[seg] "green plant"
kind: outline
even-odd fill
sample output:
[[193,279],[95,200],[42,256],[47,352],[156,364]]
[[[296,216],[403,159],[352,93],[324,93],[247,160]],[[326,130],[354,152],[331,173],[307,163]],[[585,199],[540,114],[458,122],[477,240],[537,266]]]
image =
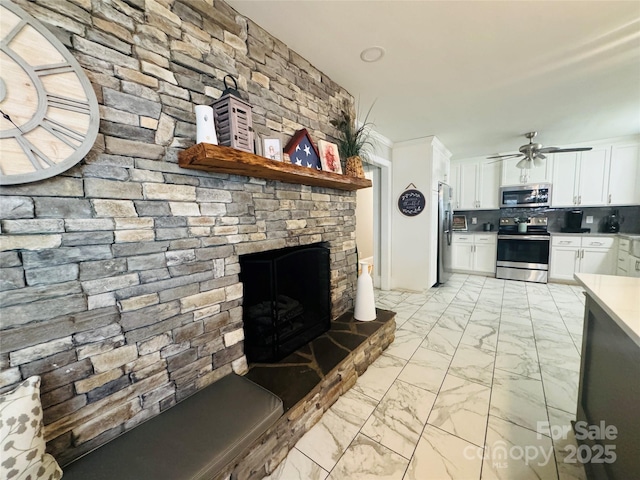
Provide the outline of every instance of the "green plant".
[[369,159],[369,155],[375,147],[371,137],[373,123],[368,120],[370,114],[375,102],[369,109],[361,124],[357,127],[354,119],[351,115],[348,108],[343,109],[339,118],[330,122],[341,134],[338,145],[340,156],[344,159],[354,156],[358,156],[366,163]]

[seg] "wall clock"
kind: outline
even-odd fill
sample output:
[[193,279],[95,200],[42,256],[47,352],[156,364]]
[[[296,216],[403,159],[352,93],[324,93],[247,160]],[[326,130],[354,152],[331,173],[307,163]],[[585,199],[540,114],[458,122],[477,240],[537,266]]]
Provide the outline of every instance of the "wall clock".
[[99,111],[97,99],[89,81],[79,64],[61,42],[39,22],[16,5],[6,0],[0,0],[0,186],[38,181],[57,175],[78,163],[91,149],[98,134],[99,122]]

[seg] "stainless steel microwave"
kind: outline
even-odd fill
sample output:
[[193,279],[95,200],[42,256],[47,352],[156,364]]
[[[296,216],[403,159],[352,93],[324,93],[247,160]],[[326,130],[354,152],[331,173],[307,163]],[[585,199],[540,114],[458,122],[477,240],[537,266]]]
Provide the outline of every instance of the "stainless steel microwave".
[[551,184],[536,184],[534,185],[506,186],[500,188],[500,208],[522,208],[545,207],[550,207],[552,186]]

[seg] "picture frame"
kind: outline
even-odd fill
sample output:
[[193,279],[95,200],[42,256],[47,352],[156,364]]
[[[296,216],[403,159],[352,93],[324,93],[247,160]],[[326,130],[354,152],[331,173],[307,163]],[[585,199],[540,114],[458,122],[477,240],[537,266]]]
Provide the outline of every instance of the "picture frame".
[[263,150],[263,156],[269,159],[277,161],[283,161],[283,153],[281,143],[281,139],[274,137],[265,137],[262,142]]
[[319,140],[318,145],[322,170],[338,174],[342,174],[342,168],[340,160],[338,146],[334,143],[323,140]]
[[467,219],[465,215],[453,215],[452,226],[452,230],[455,231],[466,231],[468,230]]
[[254,151],[255,155],[262,156],[263,156],[263,153],[262,136],[256,133],[254,136]]
[[311,168],[318,170],[322,170],[319,153],[307,130],[303,128],[297,131],[288,141],[284,148],[284,152],[290,156],[290,163],[296,165]]

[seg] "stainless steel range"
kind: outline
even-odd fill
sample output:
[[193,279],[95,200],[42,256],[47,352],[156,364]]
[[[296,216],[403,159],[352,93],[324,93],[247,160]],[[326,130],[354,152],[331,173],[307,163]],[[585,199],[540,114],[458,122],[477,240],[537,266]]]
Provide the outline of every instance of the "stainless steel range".
[[513,218],[501,218],[498,233],[496,278],[517,280],[541,283],[547,283],[548,274],[550,243],[550,235],[547,230],[547,217],[517,217]]

